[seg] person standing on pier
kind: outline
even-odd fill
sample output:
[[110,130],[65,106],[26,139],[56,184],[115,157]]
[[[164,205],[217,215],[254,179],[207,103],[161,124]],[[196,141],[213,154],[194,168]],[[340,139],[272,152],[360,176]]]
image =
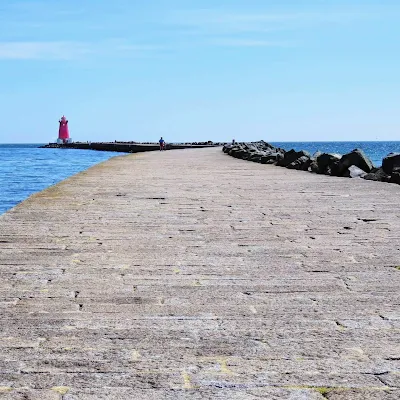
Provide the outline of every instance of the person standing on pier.
[[162,136],[159,141],[160,147],[160,151],[165,150],[165,142]]

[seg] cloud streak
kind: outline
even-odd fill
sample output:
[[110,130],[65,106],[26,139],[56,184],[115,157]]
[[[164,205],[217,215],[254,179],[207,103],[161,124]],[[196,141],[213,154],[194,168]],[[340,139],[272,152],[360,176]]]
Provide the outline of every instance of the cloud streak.
[[331,25],[347,24],[359,20],[366,20],[370,18],[377,18],[383,14],[374,13],[369,9],[360,11],[358,8],[349,8],[314,10],[306,12],[265,12],[245,11],[241,12],[232,10],[211,9],[183,10],[175,12],[169,15],[168,23],[189,36],[211,37],[240,35],[244,40],[247,35],[258,35],[257,39],[264,41],[267,35],[282,32],[295,32],[302,29],[317,28],[322,26]]
[[284,41],[279,41],[257,40],[248,39],[222,38],[216,38],[209,42],[215,46],[227,47],[247,47],[251,48],[264,47],[292,47],[296,44],[290,42]]
[[0,59],[7,60],[34,60],[57,61],[68,61],[92,58],[95,57],[105,57],[109,56],[116,57],[120,57],[144,54],[160,49],[159,47],[147,45],[134,45],[121,40],[111,40],[103,42],[95,43],[64,41],[45,42],[47,41],[20,41],[0,42]]
[[19,60],[39,60],[43,59],[48,60],[70,60],[88,53],[88,49],[83,43],[66,42],[62,41],[58,42],[46,42],[25,41],[21,42],[0,42],[0,59]]

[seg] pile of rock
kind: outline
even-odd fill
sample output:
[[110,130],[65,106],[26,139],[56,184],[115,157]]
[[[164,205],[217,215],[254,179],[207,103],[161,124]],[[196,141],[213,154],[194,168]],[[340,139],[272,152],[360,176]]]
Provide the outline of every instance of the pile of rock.
[[356,149],[345,155],[318,152],[312,155],[306,151],[285,150],[280,148],[275,147],[268,143],[263,141],[257,142],[228,144],[224,144],[223,151],[233,157],[263,164],[271,164],[292,169],[308,171],[320,174],[324,174],[333,176],[354,178],[359,177],[369,180],[380,181],[400,184],[400,153],[391,153],[383,159],[382,167],[376,169],[370,160],[361,149]]

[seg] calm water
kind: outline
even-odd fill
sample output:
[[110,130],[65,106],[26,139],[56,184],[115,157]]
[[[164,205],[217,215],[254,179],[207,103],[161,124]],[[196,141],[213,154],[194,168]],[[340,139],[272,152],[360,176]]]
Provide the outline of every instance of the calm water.
[[[121,154],[114,153],[69,149],[39,149],[37,144],[18,145],[8,144],[4,145],[0,144],[0,215],[32,194],[56,183],[95,164]],[[380,166],[383,157],[392,152],[400,152],[400,142],[280,142],[273,145],[286,149],[307,150],[312,154],[318,150],[326,152],[333,152],[344,154],[356,148],[361,148],[369,156],[376,166]]]
[[93,165],[113,157],[122,154],[120,153],[102,152],[72,149],[39,149],[37,144],[0,144],[0,215],[34,193],[42,190]]

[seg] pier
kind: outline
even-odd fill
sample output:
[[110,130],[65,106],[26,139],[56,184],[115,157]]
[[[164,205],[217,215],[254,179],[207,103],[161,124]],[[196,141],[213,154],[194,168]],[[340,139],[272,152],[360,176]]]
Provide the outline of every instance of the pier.
[[[116,141],[114,142],[76,142],[57,144],[59,143],[52,143],[42,146],[42,148],[78,149],[85,150],[107,151],[111,152],[134,153],[153,151],[157,151],[161,148],[158,143],[148,143],[126,142],[120,142]],[[202,148],[209,148],[222,146],[222,143],[202,142],[194,142],[192,143],[167,143],[165,150],[176,150]]]
[[222,153],[220,147],[130,154],[108,160],[32,196],[0,217],[0,297],[1,319],[0,342],[0,399],[66,400],[133,399],[189,399],[394,400],[400,398],[400,241],[399,186],[363,180],[331,177],[235,159]]

